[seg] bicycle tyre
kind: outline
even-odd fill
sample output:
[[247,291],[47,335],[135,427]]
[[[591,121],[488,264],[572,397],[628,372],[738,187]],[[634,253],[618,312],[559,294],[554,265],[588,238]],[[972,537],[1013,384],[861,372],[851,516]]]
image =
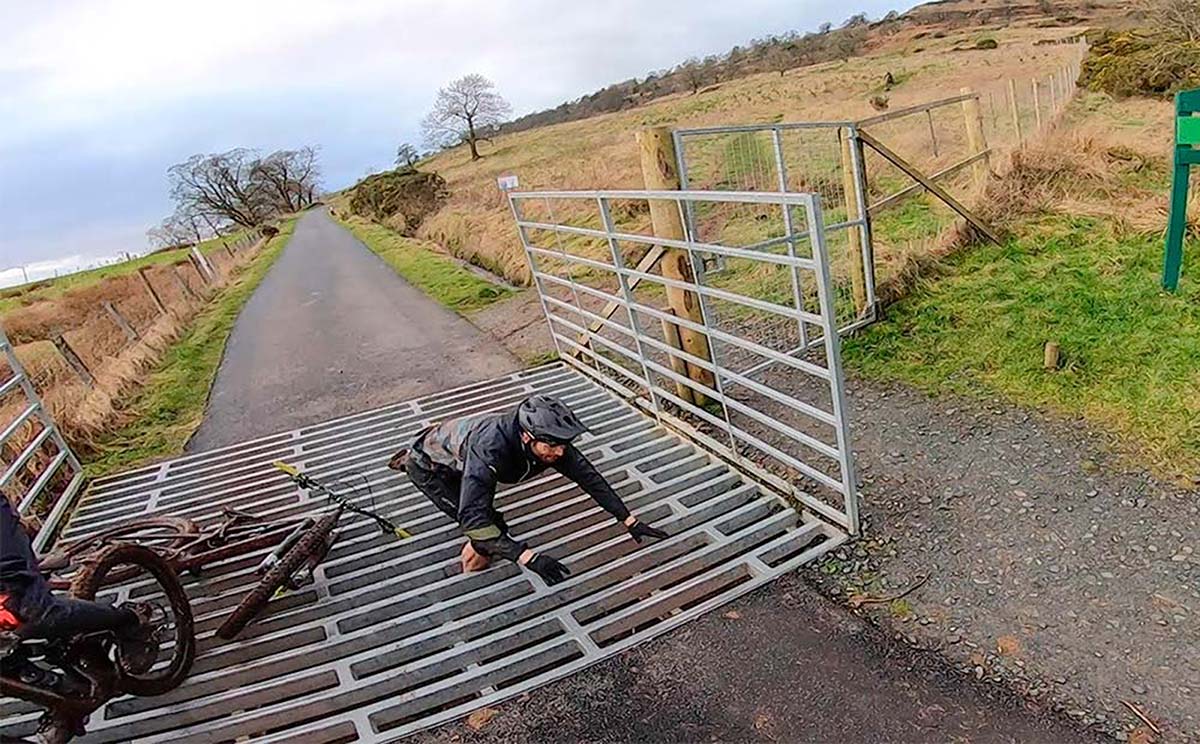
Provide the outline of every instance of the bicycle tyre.
[[71,595],[81,599],[94,600],[96,593],[105,583],[107,575],[115,566],[130,565],[139,567],[152,576],[162,589],[172,610],[175,624],[175,643],[170,663],[162,670],[152,670],[140,675],[129,674],[117,664],[119,676],[118,686],[124,692],[140,696],[161,695],[179,686],[190,672],[196,655],[194,624],[189,598],[177,576],[166,560],[149,548],[133,544],[115,544],[102,549],[81,568],[72,583]]
[[[63,555],[71,562],[103,549],[107,545],[116,542],[129,542],[133,544],[145,544],[137,540],[138,533],[148,529],[157,529],[165,533],[160,537],[154,537],[156,548],[170,551],[183,547],[199,533],[199,526],[192,520],[178,517],[162,516],[138,519],[103,531],[94,535],[66,543],[47,557]],[[106,579],[111,584],[121,583],[137,573],[135,566],[124,571],[112,573]],[[71,581],[55,577],[51,579],[51,588],[69,588]]]
[[255,588],[249,592],[215,632],[217,636],[226,640],[233,639],[263,610],[274,594],[304,563],[324,549],[326,540],[336,526],[342,512],[338,509],[322,518],[305,532],[291,549],[273,566],[266,573]]

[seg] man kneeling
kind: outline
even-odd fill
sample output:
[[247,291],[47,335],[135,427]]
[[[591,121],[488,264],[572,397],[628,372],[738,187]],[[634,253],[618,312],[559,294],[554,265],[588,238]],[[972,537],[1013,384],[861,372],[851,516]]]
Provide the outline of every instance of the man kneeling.
[[537,476],[550,466],[577,484],[626,528],[639,544],[644,538],[665,538],[667,533],[637,520],[595,467],[570,443],[587,429],[563,402],[548,396],[535,394],[510,411],[471,415],[453,419],[421,431],[409,447],[400,451],[388,462],[391,469],[403,470],[422,493],[443,512],[459,523],[468,538],[462,554],[463,572],[483,570],[495,556],[513,561],[537,573],[548,584],[557,584],[569,575],[568,569],[552,557],[532,551],[525,544],[510,537],[503,515],[493,507],[497,483],[517,483]]

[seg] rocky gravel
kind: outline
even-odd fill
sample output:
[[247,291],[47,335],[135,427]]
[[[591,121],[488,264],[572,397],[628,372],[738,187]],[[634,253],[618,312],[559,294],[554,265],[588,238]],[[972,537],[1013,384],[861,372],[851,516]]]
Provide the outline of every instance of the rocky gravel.
[[1084,425],[1026,411],[995,401],[926,396],[899,384],[852,381],[850,391],[856,460],[861,481],[866,528],[863,538],[807,570],[828,594],[855,605],[865,597],[888,598],[920,584],[904,598],[861,606],[913,645],[937,648],[981,678],[1004,681],[1121,740],[1147,741],[1148,728],[1124,703],[1132,703],[1163,730],[1162,741],[1200,742],[1200,499],[1196,489],[1173,485],[1118,460],[1109,444]]

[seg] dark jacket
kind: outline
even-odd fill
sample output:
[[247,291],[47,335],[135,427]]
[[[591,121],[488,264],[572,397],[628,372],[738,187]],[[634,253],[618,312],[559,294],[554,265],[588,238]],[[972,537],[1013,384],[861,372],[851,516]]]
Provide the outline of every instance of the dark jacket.
[[36,616],[39,610],[51,600],[51,592],[45,579],[37,569],[38,561],[28,537],[20,523],[16,510],[4,496],[0,494],[0,593],[10,595],[6,607],[23,620]]
[[573,445],[566,445],[564,456],[551,465],[540,462],[521,438],[516,409],[507,412],[469,416],[448,420],[419,434],[413,446],[434,462],[463,474],[458,509],[458,521],[475,548],[487,556],[495,555],[515,561],[526,546],[512,540],[493,519],[493,503],[498,483],[513,484],[536,477],[551,467],[575,482],[618,521],[629,517],[629,510],[600,473]]

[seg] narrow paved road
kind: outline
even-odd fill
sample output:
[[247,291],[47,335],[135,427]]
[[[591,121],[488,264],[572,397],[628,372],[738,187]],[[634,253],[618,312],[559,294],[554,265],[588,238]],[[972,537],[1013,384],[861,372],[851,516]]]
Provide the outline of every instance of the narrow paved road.
[[323,208],[304,214],[282,256],[245,306],[230,337],[203,422],[187,446],[188,453],[210,449],[507,373],[521,367],[518,360],[472,325],[410,285],[343,228],[332,221]]

